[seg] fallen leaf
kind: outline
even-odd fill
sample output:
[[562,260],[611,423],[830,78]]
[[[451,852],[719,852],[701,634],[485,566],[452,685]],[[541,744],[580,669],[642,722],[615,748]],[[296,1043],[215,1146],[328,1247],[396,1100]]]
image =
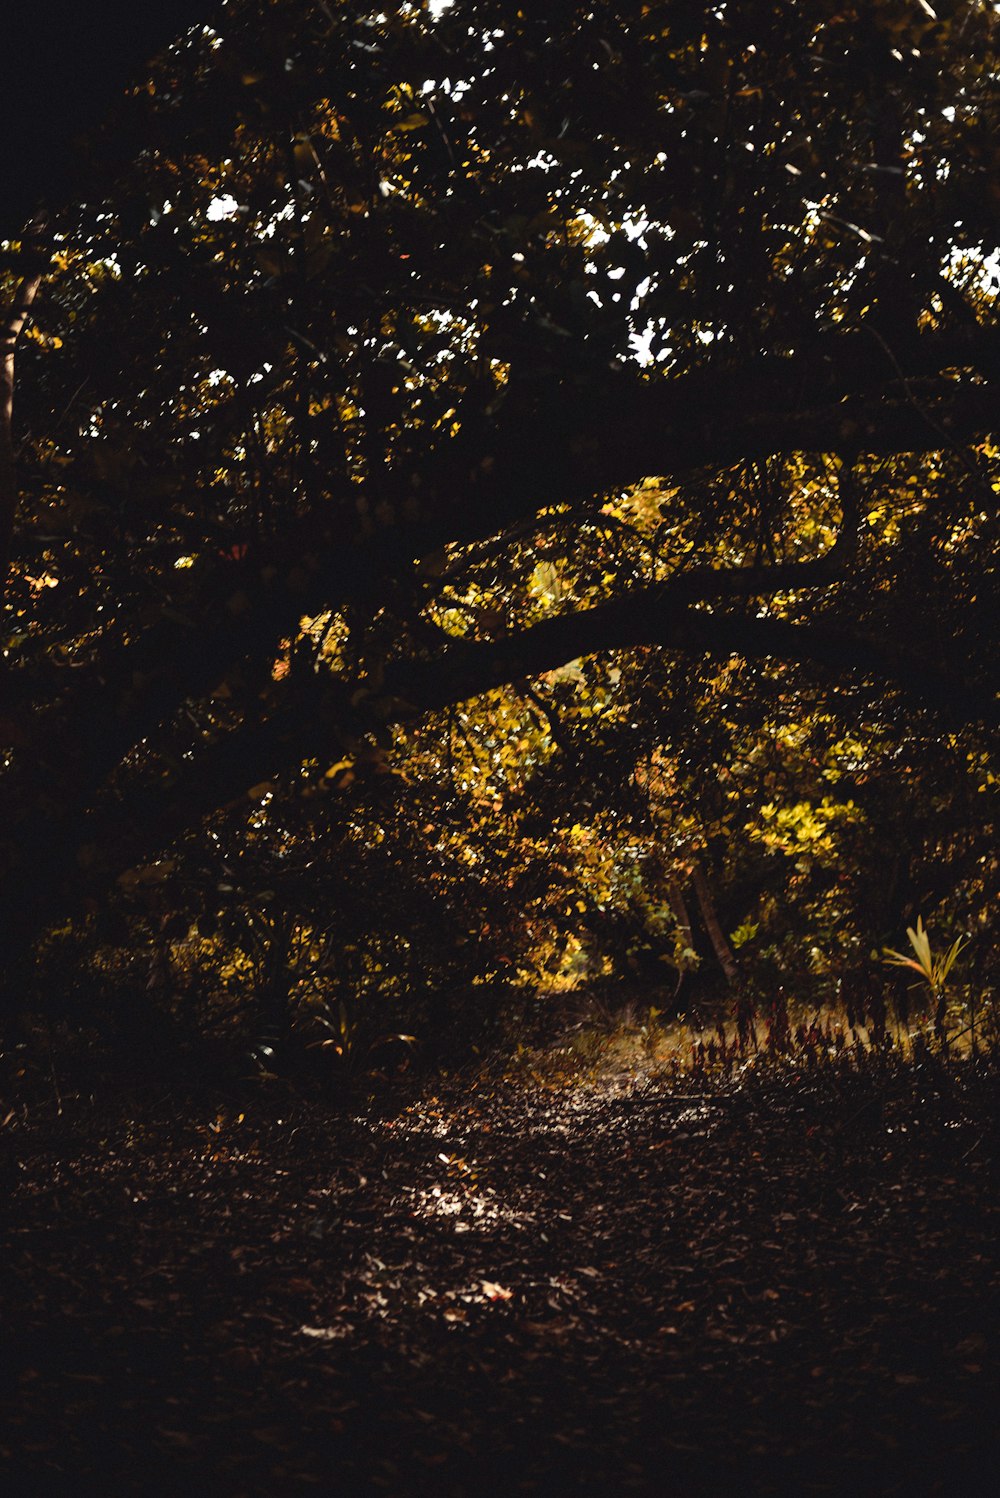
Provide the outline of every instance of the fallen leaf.
[[507,1289],[498,1283],[488,1280],[481,1280],[481,1289],[488,1299],[493,1300],[500,1300],[507,1301],[513,1298],[513,1292]]

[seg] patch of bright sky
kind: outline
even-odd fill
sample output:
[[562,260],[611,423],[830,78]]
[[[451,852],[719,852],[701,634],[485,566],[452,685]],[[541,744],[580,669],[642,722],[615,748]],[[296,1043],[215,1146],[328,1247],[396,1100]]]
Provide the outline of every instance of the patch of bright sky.
[[[218,195],[212,198],[206,211],[206,218],[211,221],[220,221],[230,218],[239,213],[248,211],[229,193]],[[278,222],[292,218],[295,211],[294,203],[290,202],[275,213],[268,222],[261,227],[258,233],[258,238],[269,238],[274,235]]]
[[423,81],[420,91],[422,95],[426,96],[440,90],[455,102],[459,102],[463,96],[471,87],[471,81],[463,79],[453,80],[448,76],[440,80],[428,79]]
[[[975,265],[978,290],[992,298],[1000,294],[1000,250],[990,254],[974,248],[955,249],[950,254],[943,270],[950,280]],[[632,355],[641,366],[669,359],[671,350],[663,347],[654,356],[653,343],[665,330],[658,318],[640,326],[633,320],[628,342]],[[653,224],[641,209],[614,227],[645,250],[644,234]],[[224,193],[212,198],[206,212],[207,219],[216,222],[230,218],[240,211],[240,204],[232,194]],[[425,95],[441,89],[456,100],[472,86],[469,80],[425,79],[420,92]],[[588,213],[578,216],[586,230],[585,247],[596,248],[608,242],[612,233]],[[648,276],[637,287],[628,309],[633,319],[654,283]],[[804,199],[806,230],[815,230],[823,216],[820,205]],[[454,0],[427,0],[426,12],[433,21],[454,7]],[[557,159],[542,150],[525,165],[546,172],[558,165]],[[278,220],[289,217],[293,210],[291,204],[260,230],[262,238],[273,235]],[[613,281],[624,275],[624,268],[612,267],[607,277]],[[697,334],[702,342],[711,342],[715,336],[710,330],[702,330]],[[655,226],[659,233],[672,237],[670,226],[660,223]],[[955,110],[949,107],[941,111],[948,120],[954,119]],[[488,50],[493,35],[502,36],[501,31],[483,36]],[[384,195],[392,191],[392,185],[384,181],[380,186]],[[602,305],[596,291],[590,291],[591,299]],[[165,203],[161,212],[170,212],[171,204]],[[596,272],[595,265],[587,268]]]
[[438,20],[440,16],[453,7],[455,0],[426,0],[426,4],[422,7],[417,3],[402,5],[403,13],[410,13],[423,7],[432,20]]
[[223,194],[212,199],[207,209],[206,216],[210,221],[219,221],[233,216],[238,210],[240,206],[236,198],[229,194]]
[[975,289],[990,299],[996,298],[1000,290],[1000,250],[994,250],[987,254],[984,250],[973,246],[953,246],[944,262],[943,273],[949,281],[962,281],[972,271]]

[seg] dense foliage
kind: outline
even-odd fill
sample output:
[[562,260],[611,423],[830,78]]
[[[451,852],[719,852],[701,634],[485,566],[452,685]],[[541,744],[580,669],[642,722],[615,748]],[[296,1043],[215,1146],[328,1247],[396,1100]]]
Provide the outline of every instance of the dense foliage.
[[516,6],[497,0],[350,8],[301,0],[233,0],[142,68],[78,155],[71,198],[53,185],[43,213],[9,234],[1,272],[9,310],[39,281],[18,342],[15,420],[20,495],[3,631],[2,949],[10,1004],[47,997],[90,1017],[122,995],[211,1025],[253,1008],[268,1030],[296,1023],[343,1055],[400,1036],[438,1034],[497,1012],[503,988],[627,980],[659,1008],[729,988],[865,1004],[884,981],[877,955],[922,914],[937,945],[974,935],[956,970],[980,992],[995,978],[997,517],[996,379],[1000,376],[997,16],[988,3],[643,4]]

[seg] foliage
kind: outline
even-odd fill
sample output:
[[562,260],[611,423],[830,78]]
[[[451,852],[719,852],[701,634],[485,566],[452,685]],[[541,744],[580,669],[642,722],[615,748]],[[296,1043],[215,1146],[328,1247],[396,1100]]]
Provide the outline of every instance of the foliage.
[[0,296],[10,302],[45,242],[44,278],[16,356],[20,508],[3,631],[0,927],[8,1006],[155,1008],[200,1027],[317,1039],[322,1014],[368,1045],[386,1033],[471,1041],[518,995],[576,986],[671,1007],[712,1008],[737,983],[762,1001],[866,1001],[885,975],[870,959],[920,909],[944,929],[976,932],[968,978],[984,994],[995,984],[996,838],[997,376],[996,14],[983,4],[838,6],[552,5],[543,15],[497,0],[342,9],[299,0],[232,0],[141,68],[76,159],[73,195],[49,183],[48,226],[27,225],[0,250]]
[[936,998],[945,991],[951,970],[959,954],[967,943],[968,938],[958,937],[947,950],[936,954],[932,952],[929,935],[924,928],[922,918],[918,915],[916,929],[907,928],[907,934],[915,955],[915,959],[888,948],[885,949],[884,960],[888,963],[914,970],[920,975]]

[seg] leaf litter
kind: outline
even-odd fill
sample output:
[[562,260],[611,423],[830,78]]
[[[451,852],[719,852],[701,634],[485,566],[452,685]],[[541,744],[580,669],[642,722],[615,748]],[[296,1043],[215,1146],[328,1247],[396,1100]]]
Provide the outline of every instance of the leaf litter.
[[996,1350],[995,1226],[989,1187],[995,1156],[995,1085],[988,1067],[891,1083],[879,1109],[857,1109],[846,1082],[779,1071],[728,1083],[688,1105],[671,1084],[540,1084],[487,1076],[438,1084],[435,1094],[350,1117],[310,1092],[282,1100],[280,1116],[262,1099],[134,1108],[129,1118],[96,1112],[13,1131],[12,1189],[3,1237],[7,1399],[0,1431],[0,1463],[9,1493],[37,1493],[90,1479],[115,1492],[173,1491],[198,1482],[215,1494],[293,1493],[312,1485],[350,1494],[683,1493],[944,1493],[976,1494],[997,1453],[991,1394]]

